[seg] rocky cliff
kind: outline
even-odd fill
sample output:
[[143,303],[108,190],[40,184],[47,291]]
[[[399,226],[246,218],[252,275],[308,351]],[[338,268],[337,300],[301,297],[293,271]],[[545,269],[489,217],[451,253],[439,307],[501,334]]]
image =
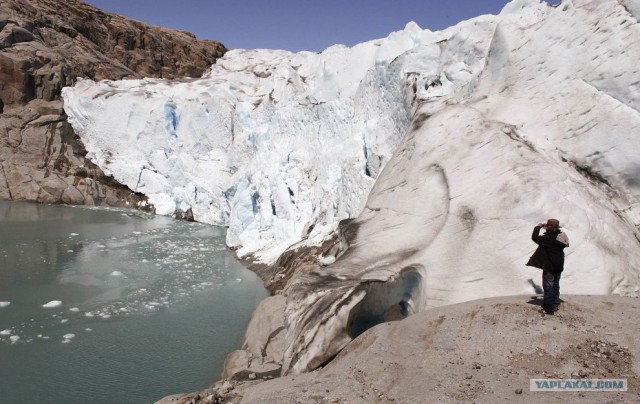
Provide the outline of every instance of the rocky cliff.
[[170,79],[187,76],[197,77],[226,52],[226,48],[218,42],[197,39],[190,33],[151,26],[100,10],[75,0],[61,2],[45,0],[3,0],[0,6],[0,199],[51,203],[132,206],[144,201],[146,196],[135,193],[115,181],[87,159],[85,148],[68,123],[60,95],[62,87],[73,85],[80,78],[89,78],[94,80],[157,77]]

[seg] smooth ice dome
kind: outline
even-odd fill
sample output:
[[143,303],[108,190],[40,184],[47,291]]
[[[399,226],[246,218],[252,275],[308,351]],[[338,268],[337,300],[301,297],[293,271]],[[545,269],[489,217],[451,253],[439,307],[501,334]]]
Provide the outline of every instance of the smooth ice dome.
[[58,307],[62,305],[62,301],[56,300],[54,300],[42,305],[42,307],[47,308],[54,308]]

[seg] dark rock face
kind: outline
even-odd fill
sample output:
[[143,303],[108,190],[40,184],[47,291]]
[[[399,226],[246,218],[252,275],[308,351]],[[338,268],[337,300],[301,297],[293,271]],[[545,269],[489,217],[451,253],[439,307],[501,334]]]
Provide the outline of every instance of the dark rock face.
[[197,39],[189,33],[152,26],[99,10],[76,0],[59,1],[51,0],[2,0],[0,7],[0,199],[54,203],[123,206],[138,206],[145,198],[118,183],[85,158],[86,150],[67,122],[62,106],[61,89],[74,84],[79,76],[96,80],[153,77],[170,79],[185,76],[197,77],[227,51],[219,42]]

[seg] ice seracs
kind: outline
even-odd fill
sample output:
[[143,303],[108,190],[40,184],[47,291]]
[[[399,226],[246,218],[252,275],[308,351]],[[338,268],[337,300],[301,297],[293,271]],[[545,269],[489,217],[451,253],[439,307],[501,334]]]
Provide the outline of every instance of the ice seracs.
[[[363,43],[352,48],[334,46],[321,53],[256,50],[235,50],[222,57],[202,79],[170,82],[150,79],[99,83],[81,79],[75,87],[64,89],[65,108],[75,129],[82,137],[90,156],[108,173],[134,190],[146,193],[160,214],[191,211],[195,220],[229,226],[227,243],[242,255],[270,264],[289,246],[301,240],[318,243],[334,230],[340,220],[355,217],[361,212],[370,188],[397,146],[408,125],[415,106],[411,88],[420,94],[444,94],[469,83],[482,68],[482,58],[465,58],[465,51],[480,55],[488,45],[488,34],[468,42],[457,39],[458,50],[438,44],[450,37],[469,33],[433,33],[410,23],[403,31],[395,32],[385,39]],[[486,31],[492,28],[487,23],[481,22]]]

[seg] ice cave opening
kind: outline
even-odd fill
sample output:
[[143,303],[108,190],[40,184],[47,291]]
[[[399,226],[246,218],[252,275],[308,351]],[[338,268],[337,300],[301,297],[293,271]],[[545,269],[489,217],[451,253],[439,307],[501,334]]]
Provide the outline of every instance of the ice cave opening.
[[365,290],[366,295],[360,303],[351,310],[347,327],[349,336],[354,339],[371,327],[384,322],[401,320],[422,310],[423,306],[423,276],[424,268],[418,264],[404,268],[396,278],[385,282],[379,281],[371,281],[363,284],[359,287]]

